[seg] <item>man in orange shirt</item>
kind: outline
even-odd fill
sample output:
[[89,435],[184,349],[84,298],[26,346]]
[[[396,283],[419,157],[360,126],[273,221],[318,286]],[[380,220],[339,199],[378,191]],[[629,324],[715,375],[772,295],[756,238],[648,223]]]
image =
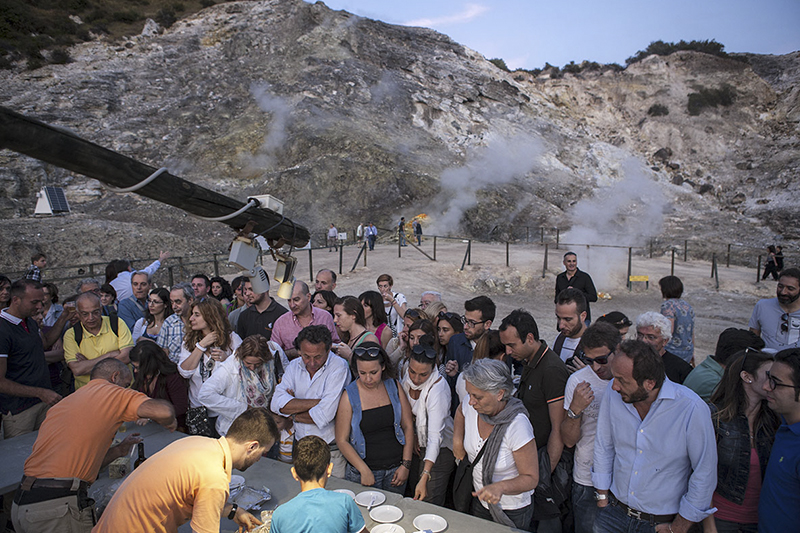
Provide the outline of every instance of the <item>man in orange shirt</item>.
[[232,504],[227,504],[232,468],[243,471],[260,459],[279,437],[279,432],[270,412],[262,407],[247,410],[234,420],[225,436],[217,439],[200,436],[191,436],[178,440],[150,457],[134,471],[116,492],[92,533],[143,533],[176,532],[181,525],[190,520],[192,531],[199,533],[218,533],[220,529],[220,518],[225,515],[247,531],[260,524],[254,516]]
[[51,408],[40,429],[31,454],[25,463],[23,479],[14,499],[11,515],[17,533],[41,533],[66,530],[89,532],[94,524],[93,502],[87,496],[88,487],[96,478],[102,466],[129,453],[132,445],[140,441],[137,434],[132,434],[117,446],[109,447],[121,422],[149,418],[172,430],[176,428],[174,409],[167,401],[151,399],[142,393],[127,389],[133,379],[129,368],[117,359],[109,358],[98,363],[93,369],[89,383]]

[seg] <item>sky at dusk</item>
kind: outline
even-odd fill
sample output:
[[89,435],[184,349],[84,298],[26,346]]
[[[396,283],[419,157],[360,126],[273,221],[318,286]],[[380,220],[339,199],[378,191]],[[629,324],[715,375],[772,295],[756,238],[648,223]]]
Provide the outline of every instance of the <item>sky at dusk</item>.
[[477,51],[487,58],[503,58],[510,68],[541,68],[546,62],[558,66],[584,60],[625,65],[626,59],[656,40],[672,42],[713,39],[723,44],[727,52],[747,52],[767,54],[782,54],[800,50],[800,0],[677,0],[657,2],[645,0],[581,0],[559,1],[523,0],[435,0],[376,1],[372,0],[324,0],[327,7],[394,24],[429,27],[447,35],[457,42]]

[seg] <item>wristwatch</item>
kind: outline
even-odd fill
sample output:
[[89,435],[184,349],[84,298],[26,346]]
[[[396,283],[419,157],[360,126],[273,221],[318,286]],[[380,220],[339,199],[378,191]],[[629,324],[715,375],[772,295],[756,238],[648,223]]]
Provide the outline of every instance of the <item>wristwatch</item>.
[[609,499],[607,494],[602,494],[596,491],[595,490],[594,496],[596,501],[601,501]]
[[582,412],[576,414],[570,407],[567,411],[567,416],[571,419],[578,419],[582,416]]
[[234,503],[233,502],[231,510],[227,516],[228,520],[233,520],[235,516],[238,509],[238,504]]

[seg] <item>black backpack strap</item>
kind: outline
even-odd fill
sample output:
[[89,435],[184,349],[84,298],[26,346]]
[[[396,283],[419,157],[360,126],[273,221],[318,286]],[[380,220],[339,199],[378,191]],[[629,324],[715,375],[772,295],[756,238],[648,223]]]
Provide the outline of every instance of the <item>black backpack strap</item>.
[[119,329],[119,319],[117,314],[112,312],[109,315],[109,320],[111,329],[115,336],[119,337],[118,331]]
[[77,346],[80,347],[80,345],[82,341],[83,333],[83,329],[82,324],[79,322],[73,326],[73,328],[74,338]]
[[559,358],[561,355],[561,351],[563,347],[566,337],[561,333],[560,332],[554,343],[554,345],[552,349],[555,353],[559,355]]

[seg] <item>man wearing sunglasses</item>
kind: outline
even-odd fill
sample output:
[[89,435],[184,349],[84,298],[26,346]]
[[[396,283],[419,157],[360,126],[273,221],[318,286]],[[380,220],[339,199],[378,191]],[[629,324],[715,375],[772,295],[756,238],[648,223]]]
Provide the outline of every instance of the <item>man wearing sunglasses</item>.
[[755,306],[749,324],[750,330],[757,335],[761,336],[765,343],[766,349],[779,350],[800,346],[800,268],[789,268],[782,271],[779,278],[776,291],[776,298],[762,299]]
[[609,360],[622,338],[617,328],[608,323],[598,322],[586,329],[575,352],[575,357],[580,359],[586,366],[571,375],[566,384],[564,403],[566,415],[561,424],[561,436],[566,447],[575,446],[572,495],[575,529],[575,533],[591,533],[597,509],[591,475],[593,461],[594,443],[600,404],[607,389],[608,382],[612,377]]
[[773,533],[795,531],[800,523],[800,349],[792,348],[777,353],[763,388],[766,393],[769,406],[782,417],[782,424],[777,431],[761,490],[759,504],[759,533]]

